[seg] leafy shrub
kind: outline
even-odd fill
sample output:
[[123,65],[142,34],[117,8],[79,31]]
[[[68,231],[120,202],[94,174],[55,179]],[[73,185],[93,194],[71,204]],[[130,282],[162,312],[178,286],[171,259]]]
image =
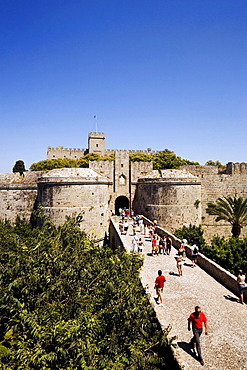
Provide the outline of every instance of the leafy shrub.
[[203,231],[201,227],[201,225],[197,226],[190,224],[189,227],[183,226],[182,228],[175,230],[175,231],[174,235],[178,238],[182,240],[183,239],[187,239],[189,245],[191,245],[196,244],[200,249],[201,251],[201,247],[205,245],[205,240],[203,237]]
[[206,244],[201,226],[190,225],[189,227],[183,227],[175,231],[175,235],[180,239],[184,239],[184,238],[188,240],[189,245],[195,244],[199,246],[200,252],[230,272],[236,274],[239,268],[247,272],[247,238],[242,240],[237,238],[232,237],[228,239],[224,238],[225,237],[214,236],[211,241],[211,245]]
[[49,159],[37,162],[38,163],[34,163],[29,167],[33,171],[46,171],[51,170],[57,168],[88,168],[89,166],[89,161],[113,161],[115,157],[113,153],[107,156],[105,156],[101,157],[99,154],[95,153],[90,153],[78,159],[63,158],[59,158],[50,160]]
[[243,271],[247,271],[247,237],[243,240],[238,239],[233,237],[226,239],[224,237],[214,236],[211,242],[211,245],[204,245],[201,252],[224,268],[231,272],[231,273],[236,274],[238,269],[242,269]]
[[155,314],[141,285],[139,275],[143,260],[138,256],[125,253],[115,253],[106,246],[101,248],[86,236],[81,230],[78,218],[68,218],[64,225],[56,228],[44,217],[35,223],[39,226],[33,227],[25,220],[17,219],[15,227],[8,223],[0,221],[0,285],[2,290],[0,300],[0,355],[3,369],[19,370],[44,369],[70,370],[89,369],[163,369],[165,363],[164,354],[170,343],[167,337],[168,328],[166,332],[162,332]]

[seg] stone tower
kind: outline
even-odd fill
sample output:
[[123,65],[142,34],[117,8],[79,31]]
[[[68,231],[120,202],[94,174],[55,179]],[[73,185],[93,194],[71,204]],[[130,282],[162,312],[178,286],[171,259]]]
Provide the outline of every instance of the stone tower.
[[90,132],[88,136],[88,153],[97,153],[102,156],[106,155],[105,154],[105,133],[91,132]]

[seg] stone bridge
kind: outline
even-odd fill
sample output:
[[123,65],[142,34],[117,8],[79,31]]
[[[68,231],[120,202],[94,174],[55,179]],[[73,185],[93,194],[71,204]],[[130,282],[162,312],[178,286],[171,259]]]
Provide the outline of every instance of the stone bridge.
[[[201,254],[197,263],[207,268],[207,264],[211,264],[218,280],[223,279],[224,286],[199,266],[192,269],[190,259],[186,258],[183,265],[183,276],[178,277],[175,257],[177,250],[174,246],[170,255],[151,256],[151,242],[149,238],[137,231],[137,236],[142,238],[144,242],[144,263],[141,273],[141,281],[150,297],[150,301],[154,308],[162,327],[172,326],[169,336],[176,336],[176,341],[177,346],[174,350],[174,355],[181,369],[188,370],[203,368],[193,353],[189,344],[192,335],[187,328],[187,320],[190,313],[194,311],[194,306],[199,305],[208,318],[209,332],[207,336],[201,334],[201,345],[203,358],[205,362],[204,369],[228,370],[232,369],[241,370],[247,369],[247,306],[239,304],[236,292],[235,277],[225,271],[225,277],[219,277],[224,271],[218,266],[220,272],[216,273],[215,264],[211,261],[206,263]],[[128,235],[119,235],[118,217],[111,217],[110,234],[111,242],[118,246],[122,245],[127,251],[131,251],[132,238],[133,232],[130,224]],[[154,287],[154,281],[160,268],[167,279],[163,294],[164,308],[157,305],[154,299],[155,292]],[[173,245],[177,245],[175,238]],[[158,231],[166,233],[163,229]]]

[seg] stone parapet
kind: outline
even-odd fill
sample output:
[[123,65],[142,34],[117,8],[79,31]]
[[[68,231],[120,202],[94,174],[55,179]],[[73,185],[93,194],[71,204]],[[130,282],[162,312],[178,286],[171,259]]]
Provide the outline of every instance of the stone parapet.
[[[199,266],[216,280],[236,295],[238,295],[238,287],[236,282],[237,278],[236,276],[232,274],[210,259],[203,254],[199,252],[197,262],[198,266]],[[162,237],[166,237],[169,236],[172,240],[172,245],[178,250],[181,244],[181,240],[174,235],[158,225],[157,230],[157,234]],[[192,246],[186,245],[186,253],[187,257],[191,258],[193,250]],[[152,221],[143,215],[142,217],[145,225],[151,225]],[[244,292],[244,297],[247,301],[247,288]]]

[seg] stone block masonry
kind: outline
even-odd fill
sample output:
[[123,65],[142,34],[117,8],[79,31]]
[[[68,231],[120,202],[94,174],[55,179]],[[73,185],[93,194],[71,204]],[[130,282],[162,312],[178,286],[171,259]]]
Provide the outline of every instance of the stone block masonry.
[[81,226],[86,233],[97,238],[104,235],[108,226],[108,182],[106,178],[101,176],[94,171],[86,168],[81,169],[71,168],[66,169],[58,169],[50,171],[38,180],[38,202],[42,207],[45,213],[50,216],[55,225],[59,225],[65,222],[67,216],[83,214],[83,221]]

